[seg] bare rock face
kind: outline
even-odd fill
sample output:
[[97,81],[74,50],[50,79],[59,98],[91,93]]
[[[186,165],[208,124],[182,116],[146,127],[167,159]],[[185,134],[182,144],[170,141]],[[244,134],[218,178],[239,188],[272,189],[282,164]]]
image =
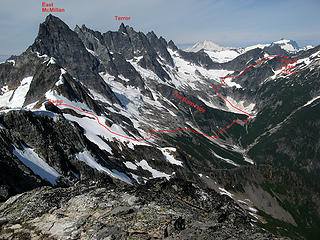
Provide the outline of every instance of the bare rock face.
[[164,81],[170,78],[166,71],[163,69],[158,60],[159,56],[166,60],[167,63],[173,66],[173,61],[167,49],[167,42],[162,37],[158,38],[152,31],[146,35],[141,32],[137,32],[131,27],[121,24],[119,30],[115,32],[108,31],[108,32],[102,34],[99,32],[89,29],[83,25],[81,28],[76,26],[75,31],[83,42],[86,48],[94,52],[106,70],[116,76],[120,74],[129,79],[136,79],[137,86],[141,88],[144,85],[140,75],[135,70],[126,60],[131,60],[135,57],[144,57],[139,61],[139,65],[147,69],[154,71],[158,76],[158,77]]
[[120,103],[110,88],[103,80],[98,73],[99,61],[87,51],[80,38],[62,21],[59,18],[49,15],[46,19],[44,23],[40,24],[39,33],[33,44],[29,48],[29,50],[50,56],[55,58],[60,66],[64,67],[68,71],[75,77],[86,85],[100,93],[105,95],[114,103]]
[[232,200],[225,196],[221,196],[212,190],[203,190],[189,182],[176,179],[166,181],[160,179],[149,182],[145,185],[134,187],[126,185],[116,185],[111,182],[89,183],[83,183],[67,188],[58,188],[44,187],[11,198],[0,207],[0,222],[1,228],[0,237],[10,239],[19,236],[35,239],[224,239],[228,238],[241,239],[284,239],[262,231],[250,223],[250,219],[245,211],[234,204]]
[[[120,30],[117,32],[108,32],[102,35],[100,32],[89,29],[84,25],[82,27],[76,26],[75,31],[83,43],[86,48],[98,59],[100,63],[99,70],[108,72],[115,77],[115,80],[120,82],[126,85],[134,86],[140,89],[144,95],[152,97],[151,92],[145,88],[145,84],[141,76],[135,69],[127,60],[132,58],[134,56],[133,53],[138,51],[139,53],[143,50],[135,50],[129,37],[128,34],[124,35]],[[129,81],[124,81],[118,76],[121,75]],[[150,46],[151,51],[155,57],[157,56],[154,52]],[[124,28],[125,29],[124,25],[120,25]],[[135,55],[140,56],[140,53]],[[138,33],[143,35],[143,33]]]

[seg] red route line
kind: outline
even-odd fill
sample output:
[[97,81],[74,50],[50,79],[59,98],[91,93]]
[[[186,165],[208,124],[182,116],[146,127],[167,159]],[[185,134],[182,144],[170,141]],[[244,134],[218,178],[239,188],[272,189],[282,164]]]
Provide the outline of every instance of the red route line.
[[253,118],[253,116],[246,112],[236,107],[228,100],[221,95],[220,95],[216,89],[218,87],[222,87],[220,86],[226,85],[224,79],[229,78],[234,78],[238,77],[242,75],[250,68],[260,63],[264,60],[268,58],[277,57],[281,57],[290,58],[287,56],[278,55],[274,55],[272,56],[268,56],[263,58],[259,61],[256,63],[249,66],[241,73],[235,76],[229,76],[221,77],[222,84],[214,86],[212,88],[219,96],[227,102],[234,108],[248,116],[247,120],[242,121],[240,120],[232,122],[232,123],[223,129],[218,132],[216,137],[210,136],[196,131],[192,129],[185,128],[181,128],[173,130],[166,130],[150,131],[150,136],[147,138],[140,139],[136,139],[121,135],[112,131],[106,126],[100,122],[99,118],[94,114],[81,110],[71,105],[60,103],[56,104],[56,106],[62,105],[65,106],[70,107],[84,113],[88,114],[92,116],[97,120],[98,124],[105,128],[107,131],[113,134],[130,140],[137,141],[145,141],[151,139],[153,133],[157,133],[166,132],[170,133],[183,130],[190,131],[204,136],[210,138],[214,139],[218,139],[220,134],[221,133],[232,126],[233,124],[238,123],[244,123],[248,121]]

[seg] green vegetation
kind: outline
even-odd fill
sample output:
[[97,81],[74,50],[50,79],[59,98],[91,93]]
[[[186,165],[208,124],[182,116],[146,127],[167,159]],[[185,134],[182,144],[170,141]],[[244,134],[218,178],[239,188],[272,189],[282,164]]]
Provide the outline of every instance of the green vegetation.
[[[298,226],[294,226],[288,223],[273,218],[269,215],[261,211],[257,213],[264,218],[268,223],[262,226],[271,232],[294,238],[300,235],[307,239],[319,239],[316,237],[320,236],[320,218],[317,212],[315,204],[311,201],[312,195],[309,195],[310,198],[305,201],[299,200],[300,197],[297,195],[295,199],[291,199],[289,196],[293,194],[292,192],[292,187],[288,189],[290,178],[285,178],[284,182],[271,183],[267,181],[261,184],[263,188],[273,196],[277,198],[280,205],[282,207],[291,214],[295,221]],[[276,197],[280,194],[285,197],[284,201]],[[294,191],[299,191],[298,187]],[[291,186],[295,183],[291,182]],[[290,201],[290,203],[287,199],[290,199]],[[296,204],[292,203],[296,201]]]
[[299,238],[303,237],[303,238],[311,240],[315,240],[319,239],[320,233],[320,218],[316,214],[311,206],[303,205],[295,205],[291,204],[287,201],[285,201],[280,204],[292,215],[296,222],[298,226],[293,226],[293,225],[280,220],[276,219],[262,211],[259,210],[257,214],[263,217],[267,221],[266,225],[259,222],[256,224],[276,234],[278,234],[292,238]]
[[297,228],[290,224],[277,219],[275,219],[271,216],[262,211],[258,210],[257,214],[264,218],[265,219],[267,223],[265,224],[258,222],[256,224],[261,227],[275,234],[289,237],[294,239],[297,238],[301,238],[301,235],[297,233]]

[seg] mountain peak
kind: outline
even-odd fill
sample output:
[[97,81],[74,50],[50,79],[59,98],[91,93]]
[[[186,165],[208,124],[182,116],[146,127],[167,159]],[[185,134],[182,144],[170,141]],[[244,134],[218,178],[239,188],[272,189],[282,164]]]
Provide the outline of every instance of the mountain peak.
[[51,14],[49,14],[46,18],[44,22],[42,23],[44,24],[57,23],[61,23],[65,24],[61,19]]
[[281,38],[280,40],[272,42],[271,45],[272,46],[279,45],[282,49],[287,51],[290,52],[294,52],[299,50],[300,48],[297,43],[293,40],[292,40]]
[[[40,24],[38,34],[34,44],[31,46],[35,47],[40,44],[41,45],[45,44],[47,46],[42,46],[45,47],[41,50],[47,50],[51,49],[50,44],[52,45],[53,42],[57,42],[57,43],[63,39],[59,39],[66,35],[75,34],[61,19],[57,17],[50,14],[46,17],[46,18],[44,22]],[[58,40],[54,32],[59,32],[59,38]],[[40,49],[33,49],[36,50],[40,52]],[[46,52],[47,55],[50,52]]]
[[186,49],[186,51],[193,52],[197,52],[201,50],[214,51],[220,51],[229,49],[228,47],[224,47],[217,44],[209,40],[205,40],[197,43],[191,47]]
[[75,30],[80,30],[81,28],[80,29],[79,25],[76,25],[75,29],[73,30],[77,31]]
[[55,18],[58,18],[56,17],[51,14],[50,14],[46,17],[45,21],[49,21]]
[[119,32],[127,33],[126,27],[125,27],[124,23],[121,23],[121,24],[118,31]]
[[51,14],[49,14],[46,18],[44,22],[40,24],[37,38],[48,38],[50,34],[50,36],[54,36],[54,32],[66,32],[71,31],[67,24],[66,24],[59,18]]
[[168,47],[175,51],[179,50],[178,49],[174,42],[171,40],[168,42]]

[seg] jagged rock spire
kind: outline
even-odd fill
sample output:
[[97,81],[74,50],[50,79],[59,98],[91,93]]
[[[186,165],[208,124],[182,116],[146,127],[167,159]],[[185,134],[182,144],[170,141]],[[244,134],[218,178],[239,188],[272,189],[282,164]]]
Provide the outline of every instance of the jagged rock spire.
[[126,27],[125,27],[124,23],[121,23],[121,24],[118,31],[119,32],[127,33]]

